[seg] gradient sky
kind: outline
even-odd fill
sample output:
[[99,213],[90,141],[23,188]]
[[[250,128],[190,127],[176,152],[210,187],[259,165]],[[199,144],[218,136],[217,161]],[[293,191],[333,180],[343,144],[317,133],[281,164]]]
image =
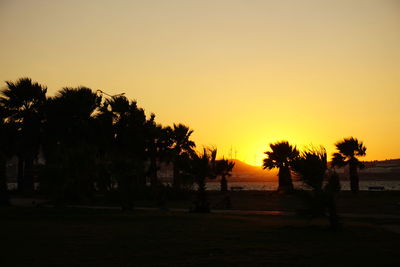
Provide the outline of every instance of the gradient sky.
[[111,94],[125,92],[127,97],[137,100],[147,113],[156,112],[157,121],[165,125],[181,122],[195,130],[193,137],[198,145],[212,145],[217,147],[221,155],[228,157],[236,152],[237,158],[258,166],[270,142],[286,140],[301,147],[308,145],[324,145],[330,155],[334,150],[334,143],[344,137],[353,136],[363,140],[368,149],[366,160],[400,158],[400,0],[278,0],[274,1],[248,0],[214,0],[210,1],[168,0],[118,1],[92,0],[67,1],[47,0],[0,0],[0,82],[27,76],[48,86],[50,95],[65,86],[74,87],[80,85],[103,90]]

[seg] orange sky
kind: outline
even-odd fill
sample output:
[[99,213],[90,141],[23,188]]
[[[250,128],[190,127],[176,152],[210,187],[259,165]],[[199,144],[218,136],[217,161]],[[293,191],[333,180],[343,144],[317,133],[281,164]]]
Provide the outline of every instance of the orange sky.
[[333,1],[299,0],[263,1],[259,0],[167,1],[108,1],[0,0],[0,81],[11,80],[26,76],[48,86],[50,95],[65,86],[84,85],[93,89],[101,89],[112,94],[125,92],[128,97],[136,100],[148,113],[155,112],[160,123],[183,122],[195,130],[193,137],[198,145],[213,145],[219,148],[220,154],[229,157],[231,149],[237,158],[251,164],[260,164],[269,143],[286,139],[300,147],[311,144],[325,146],[330,154],[334,151],[333,144],[344,137],[354,136],[364,141],[368,149],[366,160],[400,158],[400,3],[396,0],[337,0]]

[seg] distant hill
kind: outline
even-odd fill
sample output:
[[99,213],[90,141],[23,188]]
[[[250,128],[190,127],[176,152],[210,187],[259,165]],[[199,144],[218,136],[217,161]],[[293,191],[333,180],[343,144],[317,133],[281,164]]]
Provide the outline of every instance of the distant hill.
[[272,179],[276,180],[277,170],[264,170],[261,168],[263,167],[250,165],[241,161],[236,159],[229,160],[235,162],[236,163],[232,172],[232,176],[229,179],[232,181],[253,181],[268,180],[272,180]]
[[[389,159],[391,160],[375,161],[366,161],[362,163],[366,166],[359,171],[360,180],[400,180],[400,159]],[[347,178],[347,174],[348,170],[346,168],[343,176]]]
[[[391,160],[375,161],[364,161],[365,168],[359,171],[360,180],[400,180],[400,159],[389,159]],[[235,166],[233,170],[232,175],[229,179],[232,181],[277,181],[277,175],[278,171],[277,169],[269,170],[263,170],[262,167],[250,165],[243,162],[239,160],[232,159],[231,161],[235,162]],[[337,170],[342,180],[348,180],[348,167],[337,169]],[[294,176],[293,179],[297,179]]]
[[233,171],[235,173],[260,173],[265,171],[262,168],[262,167],[250,165],[241,161],[236,159],[233,159],[229,161],[233,161],[235,164]]
[[378,160],[372,161],[365,161],[363,162],[366,168],[393,168],[400,167],[400,159],[388,159],[390,160],[376,161]]

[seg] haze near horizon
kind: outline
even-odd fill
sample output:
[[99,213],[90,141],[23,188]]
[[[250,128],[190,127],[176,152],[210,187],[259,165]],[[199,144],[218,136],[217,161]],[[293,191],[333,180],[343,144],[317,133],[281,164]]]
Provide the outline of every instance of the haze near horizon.
[[221,156],[236,158],[252,165],[260,165],[269,143],[284,140],[301,147],[312,144],[325,146],[330,155],[334,151],[334,142],[353,135],[367,145],[367,156],[361,160],[380,160],[400,157],[400,3],[394,0],[304,1],[226,1],[53,1],[1,0],[0,5],[0,32],[2,39],[0,46],[0,79],[3,88],[5,79],[14,81],[21,77],[28,77],[48,86],[50,96],[63,87],[85,86],[114,94],[124,92],[129,99],[136,99],[148,115],[153,111],[161,124],[184,123],[194,130],[193,138],[198,145],[212,145],[217,147]]

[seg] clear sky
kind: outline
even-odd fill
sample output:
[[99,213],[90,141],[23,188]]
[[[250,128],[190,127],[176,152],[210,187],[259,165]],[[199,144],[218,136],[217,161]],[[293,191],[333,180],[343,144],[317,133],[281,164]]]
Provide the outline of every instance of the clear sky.
[[147,113],[156,112],[158,122],[166,125],[183,122],[195,130],[193,137],[198,145],[212,145],[219,148],[220,155],[234,156],[251,164],[259,165],[270,141],[286,140],[301,147],[305,145],[324,145],[330,155],[334,150],[334,143],[344,137],[353,136],[363,140],[368,149],[366,160],[400,158],[400,0],[263,0],[203,0],[199,1],[181,0],[112,0],[0,0],[0,81],[29,77],[48,86],[50,95],[65,86],[74,87],[80,85],[103,90],[111,94],[125,92],[127,97],[137,100]]

